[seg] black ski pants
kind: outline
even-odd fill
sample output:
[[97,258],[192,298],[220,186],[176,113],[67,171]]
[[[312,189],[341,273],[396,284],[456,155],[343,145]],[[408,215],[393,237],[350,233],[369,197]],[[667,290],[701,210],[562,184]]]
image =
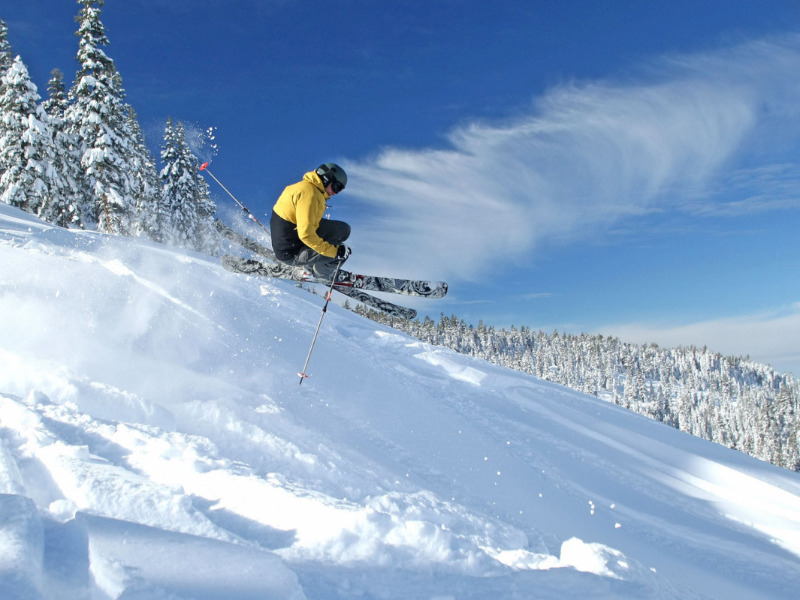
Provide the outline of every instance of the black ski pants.
[[[327,278],[331,277],[335,270],[338,259],[325,256],[320,254],[308,247],[303,247],[294,257],[281,261],[290,265],[311,267],[315,274],[320,277]],[[327,219],[322,219],[316,233],[325,241],[336,246],[343,244],[350,236],[351,228],[346,222]]]

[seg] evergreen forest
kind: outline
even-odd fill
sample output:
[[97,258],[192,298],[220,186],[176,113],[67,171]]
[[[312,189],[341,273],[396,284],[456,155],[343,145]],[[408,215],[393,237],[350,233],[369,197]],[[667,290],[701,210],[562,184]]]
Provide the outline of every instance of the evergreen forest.
[[206,183],[198,171],[198,161],[188,146],[183,124],[167,119],[164,132],[160,170],[147,147],[134,108],[127,103],[121,76],[111,58],[102,49],[109,44],[100,16],[104,0],[80,0],[81,9],[76,19],[78,43],[77,60],[79,67],[68,91],[63,73],[54,68],[48,83],[48,98],[43,101],[20,55],[15,57],[8,41],[8,26],[0,19],[0,202],[22,209],[58,226],[88,229],[116,235],[139,236],[213,255],[219,254],[218,238],[212,223],[216,209]]

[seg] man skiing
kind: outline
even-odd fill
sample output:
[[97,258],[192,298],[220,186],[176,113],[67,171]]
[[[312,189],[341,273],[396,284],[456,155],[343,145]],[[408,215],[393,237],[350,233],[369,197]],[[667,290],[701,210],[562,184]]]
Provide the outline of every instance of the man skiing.
[[325,163],[313,171],[305,173],[302,180],[285,188],[273,208],[270,224],[273,250],[278,261],[289,265],[309,267],[315,276],[331,279],[338,263],[342,263],[350,256],[351,250],[342,243],[349,238],[351,228],[347,223],[323,218],[329,199],[342,191],[347,183],[347,176],[344,170],[334,163]]

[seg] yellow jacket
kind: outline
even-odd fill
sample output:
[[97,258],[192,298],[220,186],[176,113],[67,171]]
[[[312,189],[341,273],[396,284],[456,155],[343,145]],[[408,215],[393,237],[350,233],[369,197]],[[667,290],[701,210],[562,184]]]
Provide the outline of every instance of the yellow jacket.
[[[338,247],[328,243],[317,235],[318,228],[327,206],[327,201],[330,197],[325,191],[321,178],[313,170],[303,175],[303,180],[299,182],[286,187],[278,199],[273,209],[280,218],[296,226],[296,232],[301,242],[318,253],[332,258],[336,256]],[[275,232],[273,232],[273,244],[275,240]]]

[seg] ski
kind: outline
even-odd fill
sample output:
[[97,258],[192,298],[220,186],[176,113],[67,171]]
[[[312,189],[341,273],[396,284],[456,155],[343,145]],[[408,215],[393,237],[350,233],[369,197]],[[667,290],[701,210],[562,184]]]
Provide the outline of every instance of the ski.
[[[340,270],[340,274],[337,278],[336,286],[347,286],[369,291],[379,291],[432,298],[441,298],[445,296],[448,288],[446,283],[370,276],[355,274],[348,271]],[[247,237],[240,234],[217,219],[215,225],[219,233],[227,239],[251,251],[272,261],[277,261],[271,249]],[[279,274],[272,275],[267,273],[259,272],[257,267],[249,266],[247,267],[249,273],[282,278],[293,278],[283,276]],[[277,269],[287,266],[279,263],[275,265],[268,265],[271,271],[273,266]],[[325,280],[318,283],[330,283]],[[287,267],[287,269],[294,269],[294,267]]]
[[[296,281],[302,283],[323,283],[328,284],[331,282],[311,277],[306,277],[304,267],[295,267],[278,263],[268,264],[255,260],[242,258],[237,256],[226,255],[222,257],[222,266],[230,271],[241,274],[265,276]],[[372,308],[383,311],[394,317],[409,319],[414,319],[417,314],[416,310],[402,306],[393,303],[371,295],[359,289],[347,286],[340,286],[334,285],[333,289]],[[265,274],[265,269],[269,269],[269,274]]]
[[[394,288],[398,287],[398,281],[403,285],[404,280],[353,275],[345,271],[334,285],[333,289],[365,305],[399,318],[412,319],[416,317],[417,311],[368,294],[364,290],[389,291],[411,295],[427,295],[427,297],[438,298],[444,296],[447,290],[446,283],[408,282],[403,291],[395,291],[388,282],[393,282]],[[222,260],[223,266],[230,271],[252,275],[266,276],[311,283],[330,283],[309,277],[305,273],[305,269],[286,265],[276,262],[269,264],[260,261],[227,255]],[[271,249],[250,238],[240,234],[218,219],[214,222],[217,230],[224,238],[272,261],[276,261],[275,256]],[[380,289],[369,287],[370,283],[378,280],[382,282]],[[423,292],[431,290],[426,294],[422,293],[410,294],[409,291],[415,289]]]
[[[334,289],[345,288],[353,288],[358,290],[384,292],[412,296],[432,298],[442,298],[447,292],[447,284],[443,282],[438,282],[381,277],[357,274],[340,269],[334,283]],[[313,276],[306,273],[304,268],[291,266],[280,263],[267,263],[257,260],[230,255],[226,255],[222,257],[223,266],[229,270],[247,274],[314,283],[329,284],[329,280]]]
[[262,256],[274,262],[276,258],[272,250],[252,239],[242,235],[229,227],[217,218],[214,222],[215,227],[222,236],[232,242],[237,244],[254,253]]
[[411,320],[417,316],[417,311],[411,308],[401,306],[371,295],[358,289],[350,287],[338,287],[334,286],[334,290],[339,292],[367,306],[384,312],[393,317],[401,318]]

